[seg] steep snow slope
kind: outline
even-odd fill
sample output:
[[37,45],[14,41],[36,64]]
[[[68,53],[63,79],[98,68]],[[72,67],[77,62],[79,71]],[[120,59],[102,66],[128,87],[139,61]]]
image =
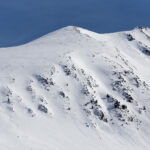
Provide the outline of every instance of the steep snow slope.
[[0,49],[0,141],[1,149],[6,150],[70,150],[111,150],[109,149],[118,150],[131,150],[135,149],[140,150],[148,150],[150,146],[149,140],[150,136],[150,72],[149,68],[150,64],[150,29],[140,27],[131,31],[108,34],[97,34],[81,28],[69,26],[49,34],[39,39],[22,46]]

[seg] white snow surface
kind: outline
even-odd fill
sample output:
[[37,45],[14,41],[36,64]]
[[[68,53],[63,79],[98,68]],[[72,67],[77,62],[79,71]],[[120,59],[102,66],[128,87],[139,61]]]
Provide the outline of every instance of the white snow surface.
[[69,26],[49,34],[27,44],[15,47],[5,48],[0,48],[0,149],[3,150],[121,150],[150,150],[150,55],[150,28],[139,27],[131,31],[121,32],[110,34],[99,34],[77,27]]

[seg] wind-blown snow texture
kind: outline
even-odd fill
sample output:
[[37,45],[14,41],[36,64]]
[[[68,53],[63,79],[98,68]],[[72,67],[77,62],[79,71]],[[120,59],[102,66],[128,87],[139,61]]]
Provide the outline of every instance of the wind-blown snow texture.
[[81,28],[70,26],[49,34],[39,39],[22,46],[0,49],[0,141],[1,149],[6,150],[81,150],[85,149],[88,150],[128,150],[149,150],[150,144],[149,140],[150,136],[150,72],[149,68],[150,64],[150,28],[144,28],[140,27],[130,31],[111,34],[97,34]]

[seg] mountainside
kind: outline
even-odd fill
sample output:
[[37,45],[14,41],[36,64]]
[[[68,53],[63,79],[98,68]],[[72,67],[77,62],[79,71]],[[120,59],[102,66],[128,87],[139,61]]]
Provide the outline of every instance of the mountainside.
[[121,32],[109,34],[99,34],[77,27],[69,26],[51,33],[27,44],[15,47],[5,48],[0,48],[0,144],[2,150],[84,150],[121,150],[134,150],[149,150],[150,144],[149,140],[150,136],[150,41],[150,28],[138,27],[131,31]]

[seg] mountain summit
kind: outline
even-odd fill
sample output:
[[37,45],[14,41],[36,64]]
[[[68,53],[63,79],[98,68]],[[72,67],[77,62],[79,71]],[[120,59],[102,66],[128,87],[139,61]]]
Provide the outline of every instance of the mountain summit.
[[78,27],[70,26],[51,33],[27,44],[15,47],[4,48],[0,48],[0,140],[1,150],[85,150],[134,150],[149,150],[150,144],[149,140],[150,136],[150,41],[150,28],[138,27],[130,31],[121,32],[109,34],[98,34]]

